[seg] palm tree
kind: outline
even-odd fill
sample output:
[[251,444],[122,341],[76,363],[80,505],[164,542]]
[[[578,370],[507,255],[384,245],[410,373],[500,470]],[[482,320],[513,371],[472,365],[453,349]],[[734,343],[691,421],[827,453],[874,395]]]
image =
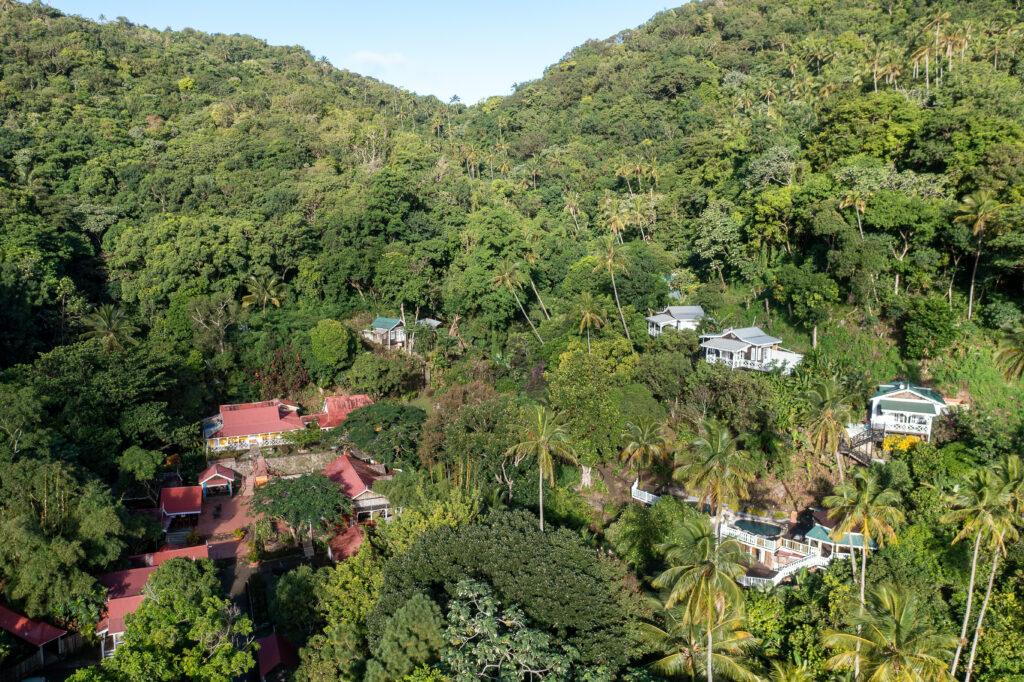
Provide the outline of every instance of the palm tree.
[[955,641],[955,637],[935,631],[920,612],[915,597],[896,587],[885,585],[872,590],[868,606],[851,619],[851,625],[856,626],[856,633],[827,630],[823,633],[823,645],[840,651],[826,662],[828,669],[846,669],[863,670],[863,678],[855,671],[855,679],[904,681],[909,682],[939,682],[953,679],[946,669],[945,662]]
[[627,338],[632,346],[632,342],[619,299],[615,277],[615,271],[619,270],[628,275],[621,253],[616,250],[615,236],[608,236],[605,241],[602,248],[598,253],[600,261],[593,270],[593,274],[606,268],[610,275],[615,300],[621,323]]
[[499,264],[495,273],[491,280],[492,288],[496,290],[505,287],[512,293],[522,314],[540,343],[544,343],[532,321],[527,314],[516,291],[522,289],[523,283],[522,274],[518,263],[513,263],[510,258],[506,257]]
[[983,602],[979,614],[972,641],[972,646],[964,682],[970,682],[973,672],[976,653],[993,587],[1000,555],[1006,553],[1006,541],[1016,541],[1019,536],[1017,526],[1021,524],[1024,507],[1024,465],[1019,455],[1004,455],[994,468],[997,479],[998,496],[1006,502],[998,507],[998,514],[991,543],[993,552],[992,565]]
[[536,457],[539,471],[539,510],[540,530],[544,531],[543,498],[543,483],[545,475],[554,483],[553,465],[555,456],[575,463],[576,459],[566,431],[556,420],[554,414],[544,407],[537,404],[527,423],[522,427],[521,440],[507,450],[506,454],[516,457],[513,462],[517,467],[525,458]]
[[953,541],[953,545],[966,537],[973,535],[975,540],[972,556],[970,577],[967,589],[967,601],[959,639],[950,669],[950,674],[955,676],[966,637],[971,612],[978,559],[983,540],[990,545],[998,536],[1001,529],[1001,519],[1008,500],[993,469],[982,468],[969,472],[964,485],[957,487],[948,500],[954,508],[939,519],[944,523],[955,523],[963,526]]
[[1024,373],[1024,328],[1018,327],[1006,333],[1000,341],[995,357],[997,364],[1001,367],[1004,377],[1009,381],[1020,380]]
[[864,236],[861,217],[866,209],[866,202],[869,195],[866,196],[857,190],[850,189],[844,196],[840,204],[841,209],[853,207],[854,209],[861,240],[863,241]]
[[845,436],[847,424],[853,421],[853,399],[845,393],[835,380],[823,381],[802,393],[802,405],[805,409],[806,420],[804,426],[806,434],[813,450],[823,457],[830,451],[834,454],[841,485],[845,480],[839,450],[841,439]]
[[140,330],[130,323],[125,313],[120,307],[108,304],[99,305],[92,313],[85,316],[82,321],[88,330],[81,335],[83,339],[99,339],[102,343],[106,352],[122,349],[124,344],[136,345],[139,343],[131,335]]
[[[650,664],[655,671],[668,676],[687,676],[691,681],[704,677],[711,680],[712,674],[719,674],[731,680],[746,682],[756,682],[760,679],[748,669],[746,662],[752,658],[759,641],[748,632],[744,631],[742,618],[734,611],[726,613],[713,624],[711,636],[707,637],[705,622],[692,622],[681,609],[662,609],[664,627],[642,622],[639,626],[641,637],[662,656]],[[708,672],[707,653],[710,653],[710,672]]]
[[977,246],[976,255],[972,271],[969,295],[968,319],[972,318],[976,276],[981,254],[985,228],[991,222],[997,219],[999,213],[1005,206],[996,201],[992,192],[988,190],[980,190],[964,197],[958,209],[959,215],[953,220],[968,224],[977,238]]
[[580,231],[580,226],[577,217],[580,211],[581,199],[579,192],[566,190],[563,193],[564,206],[563,211],[569,213],[575,226],[577,235]]
[[678,526],[674,536],[679,538],[679,543],[666,543],[659,546],[669,567],[651,582],[655,588],[668,588],[668,594],[664,604],[665,610],[681,605],[683,623],[703,623],[705,636],[705,671],[708,682],[712,682],[712,674],[715,668],[714,651],[715,624],[726,620],[726,615],[742,603],[743,597],[741,589],[736,581],[745,571],[746,555],[739,543],[731,539],[720,541],[716,538],[707,517],[688,518]]
[[665,459],[668,442],[663,433],[661,425],[646,417],[642,417],[633,422],[627,422],[626,427],[621,436],[624,446],[621,454],[623,460],[636,467],[637,478],[640,474],[642,469],[648,467],[655,461]]
[[[861,536],[862,551],[860,575],[860,607],[862,613],[865,606],[866,572],[867,555],[874,540],[879,547],[887,541],[896,541],[895,526],[904,520],[904,513],[896,506],[900,500],[899,493],[890,488],[882,489],[877,473],[871,469],[858,470],[852,480],[837,487],[833,494],[824,498],[823,503],[829,510],[829,517],[840,521],[833,532],[837,541],[844,535],[848,537],[857,531]],[[852,538],[850,538],[850,552],[854,550]]]
[[806,663],[797,664],[778,661],[773,661],[770,675],[768,679],[771,682],[815,682],[815,677],[813,673]]
[[261,305],[264,319],[267,305],[271,304],[275,307],[280,307],[282,301],[287,293],[286,285],[275,276],[269,276],[258,277],[250,275],[249,280],[245,285],[249,293],[242,298],[242,307],[248,307],[255,304]]
[[580,335],[586,328],[587,336],[588,355],[591,355],[591,329],[599,329],[607,323],[602,316],[604,312],[601,306],[594,298],[590,292],[583,292],[581,295],[572,312],[573,319],[580,319],[579,330]]
[[746,437],[746,433],[733,437],[728,427],[715,421],[706,421],[701,430],[701,434],[690,443],[688,462],[675,471],[673,477],[687,485],[701,491],[701,504],[708,504],[715,512],[717,533],[721,533],[723,508],[728,502],[738,506],[738,502],[746,496],[748,483],[755,477],[755,464],[748,451],[740,449],[740,444]]

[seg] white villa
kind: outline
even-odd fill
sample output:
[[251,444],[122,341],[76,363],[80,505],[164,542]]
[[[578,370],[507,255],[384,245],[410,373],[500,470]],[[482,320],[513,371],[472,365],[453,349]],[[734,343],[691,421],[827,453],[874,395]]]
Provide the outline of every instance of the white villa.
[[768,371],[778,368],[785,374],[789,374],[802,360],[802,355],[780,347],[781,340],[768,335],[756,326],[736,329],[729,328],[718,334],[706,334],[700,336],[702,354],[708,364],[723,363],[734,369],[739,368]]
[[870,402],[870,426],[872,430],[882,432],[882,437],[893,434],[915,435],[927,441],[931,438],[932,424],[936,417],[949,413],[951,406],[937,391],[903,380],[895,381],[880,385]]
[[653,338],[659,336],[665,329],[688,330],[696,330],[700,321],[705,315],[702,306],[669,306],[657,314],[646,317],[648,324],[648,334]]

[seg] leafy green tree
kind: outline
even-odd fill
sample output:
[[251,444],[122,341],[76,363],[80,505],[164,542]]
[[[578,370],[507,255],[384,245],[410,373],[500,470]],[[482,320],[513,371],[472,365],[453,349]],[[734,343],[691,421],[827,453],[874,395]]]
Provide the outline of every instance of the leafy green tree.
[[616,271],[620,271],[628,276],[629,272],[626,268],[621,250],[617,250],[614,234],[601,242],[600,247],[595,254],[598,258],[598,262],[593,269],[593,274],[605,269],[609,274],[616,305],[624,332],[628,340],[632,341],[619,298],[615,275]]
[[915,359],[940,357],[953,343],[958,335],[956,316],[943,298],[935,296],[915,301],[909,309],[903,324],[905,351],[906,356]]
[[83,323],[88,330],[82,334],[82,338],[87,340],[96,339],[100,341],[107,352],[123,349],[124,344],[137,345],[138,341],[133,338],[132,334],[138,332],[138,328],[132,325],[124,312],[120,307],[105,304],[98,307],[91,313],[83,318]]
[[366,393],[376,400],[388,395],[396,395],[408,390],[413,384],[416,377],[416,365],[414,359],[403,353],[385,353],[363,353],[358,355],[348,373],[347,379],[350,387],[355,393]]
[[639,625],[642,637],[660,656],[650,665],[655,671],[671,677],[687,677],[691,680],[706,679],[711,680],[715,675],[740,682],[754,682],[761,679],[750,669],[749,662],[759,642],[748,632],[744,631],[742,618],[734,612],[727,612],[715,619],[711,631],[707,631],[706,621],[691,619],[685,609],[677,607],[657,611],[664,621],[664,628],[645,622]]
[[346,431],[349,439],[363,453],[376,460],[385,462],[390,465],[416,466],[416,454],[426,414],[421,408],[384,401],[352,410],[346,418],[340,428]]
[[825,273],[816,272],[806,265],[800,269],[792,265],[786,265],[776,274],[776,282],[773,290],[775,299],[789,306],[792,314],[807,328],[812,331],[812,347],[817,347],[817,334],[818,326],[828,321],[831,315],[831,308],[838,300],[839,292],[837,283]]
[[137,446],[131,446],[122,454],[119,464],[119,470],[130,482],[141,486],[154,504],[158,502],[158,485],[156,479],[163,466],[165,459],[164,454],[158,451],[144,449]]
[[953,679],[945,667],[956,639],[951,635],[937,632],[926,620],[920,617],[915,597],[893,586],[883,585],[873,589],[865,609],[850,619],[851,627],[856,629],[856,633],[825,630],[822,640],[826,646],[840,651],[826,663],[829,669],[858,669],[868,679],[903,679],[936,682]]
[[544,529],[543,488],[545,476],[554,484],[554,464],[556,458],[575,462],[576,458],[565,429],[557,420],[554,414],[544,406],[536,405],[522,428],[519,442],[507,451],[510,456],[514,456],[515,467],[527,459],[535,459],[539,472],[538,488],[539,500],[539,527],[542,533]]
[[372,648],[375,657],[367,667],[367,680],[391,680],[398,679],[412,672],[417,666],[434,661],[445,643],[443,633],[444,621],[439,606],[426,595],[419,593],[414,595],[388,619],[381,638]]
[[345,516],[351,512],[351,500],[343,494],[341,487],[321,473],[311,473],[295,478],[276,478],[256,489],[248,504],[253,514],[263,514],[286,524],[296,542],[307,529],[329,527],[341,522]]
[[833,380],[822,380],[806,390],[801,396],[804,409],[804,427],[807,438],[813,450],[823,457],[830,451],[834,454],[841,484],[845,481],[842,462],[840,458],[839,447],[845,435],[846,426],[854,420],[853,397],[847,395],[839,383]]
[[1019,328],[1008,332],[1000,340],[995,359],[1001,368],[1006,381],[1019,381],[1024,374],[1024,329]]
[[650,467],[652,463],[664,460],[667,456],[668,441],[664,434],[662,425],[648,418],[641,418],[635,423],[629,421],[626,425],[626,429],[622,434],[622,441],[624,445],[622,452],[622,459],[635,467],[638,477],[644,467]]
[[321,615],[318,611],[316,602],[310,599],[310,595],[321,595],[327,575],[326,571],[318,571],[307,565],[300,565],[281,576],[275,584],[271,606],[275,623],[299,642],[323,627],[324,623]]
[[356,356],[358,344],[354,336],[350,330],[335,320],[325,319],[319,321],[316,326],[309,332],[313,355],[319,367],[323,368],[321,373],[313,372],[321,382],[339,382],[342,376],[342,372],[351,365]]

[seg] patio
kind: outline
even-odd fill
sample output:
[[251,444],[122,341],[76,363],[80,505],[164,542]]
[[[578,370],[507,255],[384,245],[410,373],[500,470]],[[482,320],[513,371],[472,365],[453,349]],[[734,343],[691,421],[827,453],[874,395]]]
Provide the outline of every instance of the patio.
[[194,530],[201,536],[212,541],[231,538],[236,529],[248,526],[255,520],[255,516],[251,515],[247,504],[252,497],[248,494],[241,494],[234,497],[217,497],[205,501]]

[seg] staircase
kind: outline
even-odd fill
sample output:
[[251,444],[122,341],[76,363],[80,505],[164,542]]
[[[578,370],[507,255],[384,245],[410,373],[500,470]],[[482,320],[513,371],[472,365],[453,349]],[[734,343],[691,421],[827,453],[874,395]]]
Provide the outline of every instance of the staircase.
[[859,449],[867,443],[881,442],[884,438],[885,432],[881,429],[867,428],[855,435],[852,439],[845,435],[840,439],[839,450],[840,453],[849,457],[859,463],[865,466],[869,466],[872,460],[870,455],[864,453]]
[[804,568],[823,568],[828,566],[832,557],[824,557],[820,555],[810,555],[785,566],[773,576],[772,581],[773,585],[778,585],[786,578],[798,572]]
[[170,531],[166,533],[165,540],[167,544],[178,545],[183,546],[187,545],[187,537],[192,532],[190,528],[182,530]]

